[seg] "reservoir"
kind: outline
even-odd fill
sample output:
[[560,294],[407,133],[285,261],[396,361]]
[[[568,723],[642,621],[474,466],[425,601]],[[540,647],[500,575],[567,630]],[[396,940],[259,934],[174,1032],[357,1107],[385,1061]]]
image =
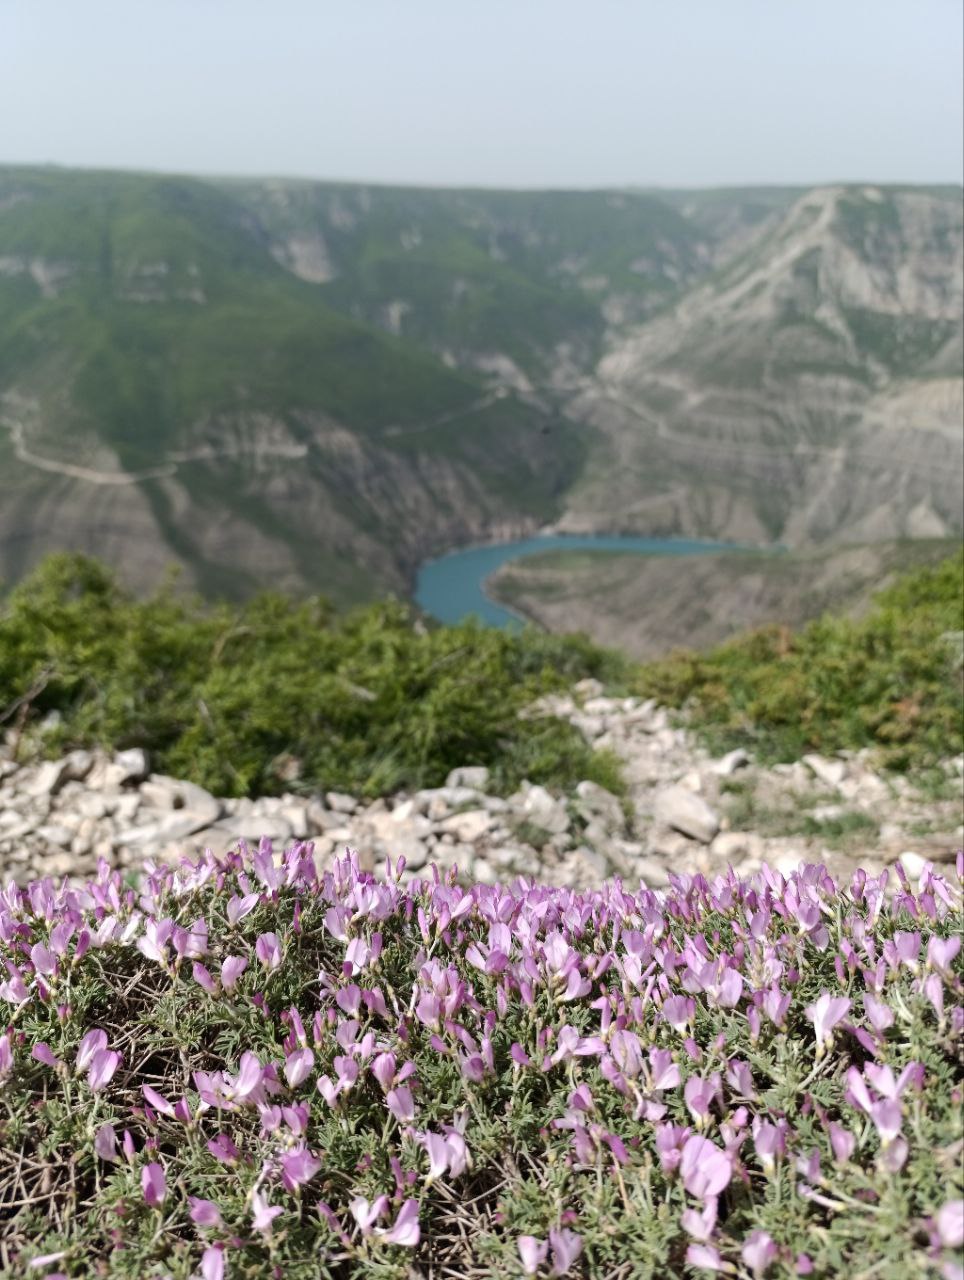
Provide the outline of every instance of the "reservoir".
[[485,580],[506,562],[547,550],[599,550],[666,556],[687,556],[745,549],[733,545],[709,541],[614,535],[560,535],[538,535],[521,540],[454,551],[420,566],[416,579],[415,600],[426,613],[445,623],[457,623],[474,614],[487,624],[498,627],[516,627],[522,625],[515,615],[488,598],[484,588]]

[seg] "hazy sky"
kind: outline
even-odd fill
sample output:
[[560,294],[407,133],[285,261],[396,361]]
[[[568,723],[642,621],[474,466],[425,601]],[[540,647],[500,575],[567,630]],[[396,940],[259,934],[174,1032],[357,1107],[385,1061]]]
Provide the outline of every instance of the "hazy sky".
[[278,174],[415,183],[532,186],[693,185],[851,180],[932,182],[962,179],[962,0],[337,0],[0,0],[0,160],[215,173]]

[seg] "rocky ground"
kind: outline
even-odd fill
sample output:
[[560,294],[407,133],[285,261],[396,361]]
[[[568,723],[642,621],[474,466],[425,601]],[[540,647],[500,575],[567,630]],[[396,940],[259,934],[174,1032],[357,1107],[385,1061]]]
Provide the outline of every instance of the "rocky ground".
[[622,758],[629,791],[624,801],[586,780],[565,797],[528,783],[507,799],[487,793],[488,770],[469,764],[452,772],[443,787],[368,801],[339,793],[222,800],[191,783],[150,772],[148,755],[137,748],[115,754],[75,751],[59,760],[20,764],[0,754],[0,881],[25,881],[42,875],[83,877],[95,871],[98,858],[133,872],[147,859],[174,859],[209,848],[218,853],[268,835],[278,848],[294,840],[311,839],[320,866],[347,845],[357,849],[363,865],[376,870],[387,854],[406,859],[407,875],[420,874],[429,863],[456,868],[461,879],[493,883],[524,874],[548,883],[590,888],[613,875],[663,888],[670,871],[716,873],[730,864],[746,874],[765,861],[781,870],[817,860],[844,875],[857,865],[876,870],[900,859],[913,875],[928,861],[950,861],[964,842],[962,815],[963,756],[914,781],[875,773],[867,753],[845,754],[833,759],[812,755],[792,764],[761,767],[743,750],[714,760],[666,710],[649,701],[609,698],[595,681],[584,681],[567,697],[546,698],[532,713],[551,712],[572,721],[595,747],[608,747]]

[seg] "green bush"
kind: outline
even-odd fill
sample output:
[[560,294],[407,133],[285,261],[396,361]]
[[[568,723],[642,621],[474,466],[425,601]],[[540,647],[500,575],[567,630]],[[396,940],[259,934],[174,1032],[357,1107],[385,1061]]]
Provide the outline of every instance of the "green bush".
[[618,791],[622,785],[612,756],[592,752],[576,729],[553,718],[521,720],[518,713],[536,697],[585,676],[613,678],[619,661],[580,638],[562,639],[531,630],[517,635],[478,626],[426,627],[403,605],[388,601],[336,617],[326,602],[262,595],[241,606],[208,606],[165,589],[143,602],[126,595],[106,568],[79,555],[53,556],[11,593],[0,616],[0,711],[9,724],[28,711],[27,728],[56,711],[60,724],[41,738],[48,753],[76,746],[146,747],[157,770],[192,779],[219,794],[236,796],[332,787],[370,795],[441,784],[450,768],[469,763],[489,764],[501,789],[514,789],[523,777],[565,788],[586,777]]
[[794,635],[775,625],[742,636],[707,654],[679,653],[640,669],[635,691],[673,706],[689,708],[693,720],[718,750],[752,741],[760,758],[790,760],[809,752],[878,747],[884,765],[900,769],[922,765],[960,751],[962,682],[961,635],[964,600],[964,552],[931,569],[918,569],[878,596],[872,611],[859,621],[826,615]]

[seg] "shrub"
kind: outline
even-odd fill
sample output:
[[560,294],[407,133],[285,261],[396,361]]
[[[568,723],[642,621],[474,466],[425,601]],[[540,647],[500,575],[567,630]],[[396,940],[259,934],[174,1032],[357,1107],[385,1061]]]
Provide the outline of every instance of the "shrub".
[[962,696],[961,628],[964,624],[964,552],[935,568],[916,569],[878,596],[873,610],[859,621],[826,615],[794,635],[776,625],[742,636],[707,654],[679,653],[640,669],[635,689],[673,706],[687,706],[693,722],[719,751],[751,741],[761,759],[793,760],[807,752],[876,747],[884,764],[899,769],[924,765],[961,750]]
[[278,859],[266,843],[259,851],[154,870],[129,890],[103,864],[96,880],[77,889],[44,881],[0,898],[0,934],[8,1028],[1,1037],[0,1209],[4,1274],[49,1276],[256,1278],[459,1276],[679,1277],[713,1271],[748,1277],[952,1275],[962,1237],[962,858],[947,878],[926,867],[916,888],[859,873],[840,886],[819,866],[785,877],[766,868],[751,879],[675,877],[666,896],[613,883],[586,895],[531,884],[463,889],[435,878],[403,885],[396,866],[378,883],[350,855],[319,877],[308,846],[295,845]]
[[335,788],[369,795],[441,784],[450,769],[468,762],[492,766],[496,784],[510,791],[523,779],[568,788],[585,777],[617,790],[622,786],[612,758],[593,752],[574,728],[555,718],[520,720],[518,712],[536,697],[586,676],[606,676],[619,669],[619,660],[579,638],[557,638],[531,630],[520,635],[469,624],[453,627],[425,626],[404,606],[390,601],[336,617],[322,600],[296,601],[264,594],[242,606],[207,606],[166,589],[144,602],[126,596],[106,568],[82,556],[58,554],[12,592],[0,617],[0,715],[29,709],[32,722],[56,711],[60,725],[43,739],[50,753],[74,746],[148,747],[158,770],[190,779],[224,796]]

